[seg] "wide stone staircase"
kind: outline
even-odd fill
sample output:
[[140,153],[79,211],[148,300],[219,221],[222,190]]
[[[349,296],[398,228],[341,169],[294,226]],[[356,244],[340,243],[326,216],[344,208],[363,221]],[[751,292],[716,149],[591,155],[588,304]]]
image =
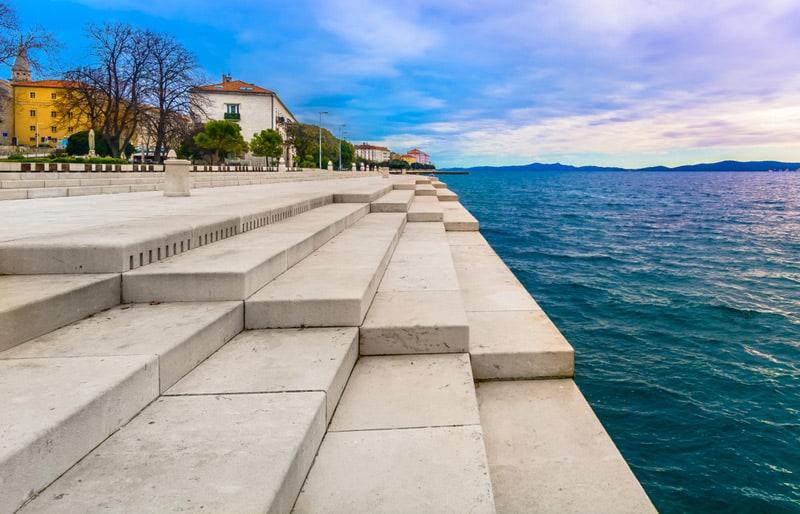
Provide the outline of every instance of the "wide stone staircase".
[[652,505],[572,381],[574,350],[478,232],[478,223],[441,181],[425,177],[394,177],[346,181],[274,194],[170,199],[122,195],[101,221],[77,215],[79,227],[58,217],[53,203],[51,224],[25,236],[0,241],[0,513],[68,512],[653,512]]

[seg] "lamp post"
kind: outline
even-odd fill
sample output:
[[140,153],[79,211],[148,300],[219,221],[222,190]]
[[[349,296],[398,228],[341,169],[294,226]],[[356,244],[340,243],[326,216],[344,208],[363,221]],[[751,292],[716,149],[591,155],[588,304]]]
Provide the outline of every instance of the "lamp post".
[[321,126],[322,116],[323,114],[327,115],[329,113],[326,111],[322,111],[320,112],[319,113],[319,169],[322,169],[322,137]]
[[342,148],[343,128],[347,125],[345,124],[340,124],[339,129],[340,134],[339,141],[339,171],[342,171]]

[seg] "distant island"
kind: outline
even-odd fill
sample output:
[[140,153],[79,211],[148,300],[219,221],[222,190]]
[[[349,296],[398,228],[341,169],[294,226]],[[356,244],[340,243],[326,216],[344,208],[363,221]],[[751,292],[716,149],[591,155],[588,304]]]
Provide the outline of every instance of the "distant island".
[[586,166],[575,166],[558,163],[549,164],[539,163],[533,163],[525,165],[499,166],[483,166],[464,168],[444,168],[440,171],[465,171],[470,172],[493,171],[617,171],[621,172],[632,171],[668,172],[673,171],[704,172],[714,172],[723,171],[734,172],[757,171],[800,171],[800,163],[792,163],[776,161],[749,161],[745,162],[729,160],[719,162],[679,166],[675,167],[657,166],[632,169],[616,167]]

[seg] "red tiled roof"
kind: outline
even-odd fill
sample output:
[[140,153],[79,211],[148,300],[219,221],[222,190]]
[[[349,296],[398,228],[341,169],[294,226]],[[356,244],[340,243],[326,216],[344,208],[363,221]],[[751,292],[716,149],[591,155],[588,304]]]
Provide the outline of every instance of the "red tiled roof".
[[387,148],[373,145],[366,144],[362,144],[360,145],[355,145],[355,147],[353,148],[360,149],[372,149],[384,151],[391,151]]
[[195,89],[202,91],[216,91],[242,93],[251,93],[274,94],[274,92],[249,83],[238,80],[231,80],[216,84],[201,86]]
[[14,82],[13,86],[39,87],[60,88],[64,88],[72,86],[77,83],[69,81],[61,80],[40,80],[38,81],[34,81]]

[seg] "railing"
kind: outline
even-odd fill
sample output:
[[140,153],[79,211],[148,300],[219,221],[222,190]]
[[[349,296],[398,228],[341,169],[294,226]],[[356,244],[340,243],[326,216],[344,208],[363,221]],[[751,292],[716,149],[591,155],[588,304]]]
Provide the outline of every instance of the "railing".
[[240,113],[224,113],[224,119],[227,120],[240,120]]

